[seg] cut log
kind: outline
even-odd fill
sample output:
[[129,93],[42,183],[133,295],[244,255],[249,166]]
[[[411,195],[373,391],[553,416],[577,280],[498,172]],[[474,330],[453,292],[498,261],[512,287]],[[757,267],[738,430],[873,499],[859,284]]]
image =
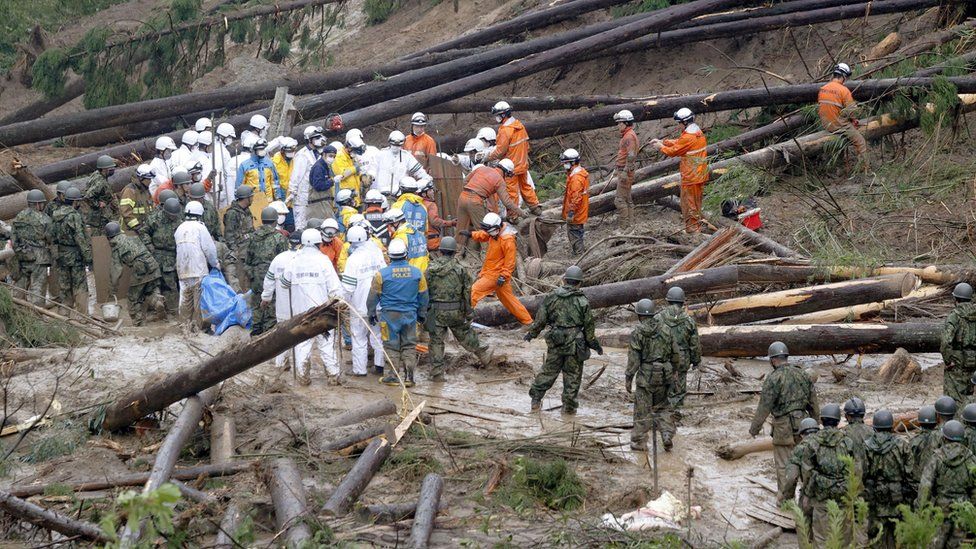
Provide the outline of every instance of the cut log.
[[80,537],[85,539],[107,544],[110,540],[97,525],[87,522],[79,521],[21,499],[12,495],[8,492],[0,490],[0,510],[20,520],[26,521],[45,529],[57,532],[70,537]]
[[340,517],[346,515],[361,495],[369,483],[391,453],[391,444],[383,438],[375,438],[367,447],[363,453],[357,460],[353,467],[336,488],[322,509],[326,515]]
[[787,317],[773,319],[762,324],[823,324],[839,322],[852,322],[877,316],[877,314],[886,309],[896,309],[901,305],[918,301],[924,299],[934,298],[947,293],[947,289],[943,287],[930,286],[919,288],[903,298],[882,301],[819,311]]
[[222,412],[214,412],[211,424],[210,450],[211,460],[212,464],[220,464],[229,463],[233,458],[236,452],[236,426],[233,416]]
[[175,402],[204,390],[276,356],[294,345],[335,328],[337,312],[340,306],[337,302],[330,301],[289,320],[279,323],[270,331],[244,345],[223,352],[206,360],[198,366],[168,376],[160,381],[150,383],[121,397],[107,409],[102,427],[106,430],[116,430],[130,425],[140,418],[163,409]]
[[214,543],[214,549],[232,549],[239,545],[236,541],[236,535],[246,515],[242,510],[239,504],[232,501],[228,505],[219,526],[219,530]]
[[[661,96],[635,97],[628,97],[612,95],[560,95],[558,96],[523,97],[513,97],[504,99],[510,104],[514,110],[522,112],[534,111],[569,110],[638,102],[659,99]],[[487,113],[495,103],[495,99],[465,98],[444,102],[425,109],[425,114]],[[448,150],[457,150],[456,143],[465,137],[459,134],[438,138],[438,144],[441,149]]]
[[423,480],[408,546],[414,549],[427,549],[434,526],[434,520],[437,514],[444,485],[443,477],[435,473],[429,473]]
[[22,190],[26,191],[33,190],[39,190],[43,192],[48,201],[53,200],[56,194],[55,189],[45,183],[33,173],[30,169],[15,158],[12,162],[10,175],[16,180]]
[[357,510],[357,517],[361,522],[378,523],[392,523],[413,518],[416,512],[418,503],[414,502],[409,503],[365,505],[361,507]]
[[911,354],[903,348],[899,348],[895,352],[878,370],[876,380],[886,383],[893,383],[904,384],[916,382],[921,379],[921,367]]
[[752,453],[764,452],[773,450],[772,438],[764,438],[749,440],[742,442],[735,442],[722,445],[715,449],[715,454],[720,458],[724,460],[736,460]]
[[967,34],[971,34],[976,26],[976,19],[971,19],[958,25],[923,36],[895,52],[888,59],[882,60],[867,67],[859,73],[858,77],[862,78],[873,74],[895,65],[907,59],[911,59]]
[[367,442],[376,437],[386,434],[387,430],[386,426],[380,425],[361,429],[342,437],[334,440],[327,440],[320,436],[316,446],[321,452],[341,453],[347,455],[344,451],[354,446]]
[[865,57],[868,59],[874,60],[879,59],[893,53],[901,46],[902,42],[901,35],[897,32],[891,32],[883,39],[869,50]]
[[33,102],[15,111],[0,119],[0,125],[6,125],[23,122],[33,121],[84,94],[86,86],[84,79],[80,77],[76,77],[69,80],[61,94],[52,98],[43,98]]
[[293,460],[288,458],[279,458],[272,462],[267,478],[267,482],[275,510],[276,526],[279,532],[285,534],[281,537],[284,546],[291,548],[298,548],[311,539],[311,531],[304,519],[309,516],[306,496],[299,468]]
[[324,426],[333,428],[356,424],[371,419],[394,414],[398,411],[396,405],[392,400],[386,399],[382,399],[363,406],[345,411],[327,420]]

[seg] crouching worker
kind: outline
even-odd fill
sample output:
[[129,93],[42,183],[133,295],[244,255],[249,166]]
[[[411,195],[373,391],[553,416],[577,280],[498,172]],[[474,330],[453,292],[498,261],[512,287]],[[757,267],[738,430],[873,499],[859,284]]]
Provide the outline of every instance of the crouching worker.
[[127,295],[130,315],[135,326],[142,326],[146,319],[146,308],[151,308],[155,311],[164,306],[160,291],[161,271],[158,263],[139,238],[122,234],[120,225],[114,221],[106,224],[104,228],[106,236],[110,243],[112,253],[111,278],[111,294],[116,294],[123,267],[131,268],[130,282]]

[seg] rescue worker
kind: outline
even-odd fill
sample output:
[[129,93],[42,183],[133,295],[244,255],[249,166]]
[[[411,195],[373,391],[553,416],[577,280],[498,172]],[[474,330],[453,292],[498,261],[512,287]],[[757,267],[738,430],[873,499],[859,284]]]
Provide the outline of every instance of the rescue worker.
[[[462,171],[462,176],[467,176],[476,166],[480,164],[483,159],[484,143],[479,139],[475,138],[467,141],[462,151],[463,154],[454,155],[448,158],[453,163],[460,166]],[[442,152],[439,156],[445,156]]]
[[260,138],[254,145],[251,157],[239,166],[237,175],[238,187],[249,186],[255,191],[250,208],[253,218],[258,219],[262,210],[274,201],[285,199],[284,191],[281,187],[278,173],[270,159],[267,158],[268,142]]
[[339,227],[337,222],[334,218],[329,218],[318,224],[318,227],[313,227],[314,223],[309,223],[309,228],[316,228],[321,232],[323,239],[319,246],[320,251],[328,257],[337,273],[341,273],[340,260],[344,246],[343,240],[339,237]]
[[62,298],[66,305],[70,305],[85,315],[89,313],[88,302],[89,294],[85,267],[91,267],[93,259],[90,239],[85,231],[85,225],[79,210],[83,198],[80,190],[73,186],[65,191],[66,204],[55,210],[52,217],[53,233],[53,242],[57,245],[56,254],[58,269],[58,283]]
[[[189,172],[182,168],[174,168],[172,173],[171,188],[176,194],[183,207],[190,201],[189,196],[189,189],[192,183],[192,178]],[[167,188],[165,185],[160,188]]]
[[426,272],[429,262],[429,255],[426,246],[426,233],[419,231],[406,221],[403,211],[395,207],[389,209],[384,215],[391,234],[391,240],[402,240],[407,247],[408,253],[408,262],[413,266],[419,269],[422,273]]
[[156,310],[161,307],[163,298],[160,292],[161,271],[157,260],[138,237],[122,234],[120,225],[114,221],[106,224],[104,231],[110,243],[112,255],[112,262],[110,274],[111,293],[116,296],[123,267],[127,267],[131,270],[127,296],[130,317],[135,326],[142,326],[146,320],[147,307]]
[[907,476],[906,480],[912,497],[917,495],[922,473],[929,459],[941,444],[942,436],[938,426],[937,414],[934,406],[928,405],[920,408],[918,414],[919,431],[909,440],[907,452],[908,452]]
[[906,488],[910,459],[906,442],[893,433],[894,419],[888,410],[880,410],[873,415],[873,428],[875,432],[863,442],[864,452],[863,472],[864,496],[869,506],[868,527],[868,539],[873,539],[882,531],[879,547],[895,548],[894,531],[897,519],[902,518],[896,507],[909,501],[910,493]]
[[250,208],[252,202],[254,191],[250,186],[239,186],[234,193],[235,200],[225,212],[223,217],[224,241],[229,249],[232,263],[227,269],[233,273],[233,278],[237,281],[237,285],[233,286],[236,290],[243,291],[244,283],[243,277],[245,272],[241,263],[245,255],[247,242],[254,231],[254,221]]
[[497,200],[503,204],[509,216],[516,218],[520,215],[517,202],[512,199],[506,191],[505,177],[514,176],[514,165],[510,159],[502,159],[496,166],[492,167],[481,165],[476,167],[466,178],[457,203],[458,221],[457,225],[458,245],[462,247],[462,258],[465,254],[466,234],[477,220],[482,220],[488,212],[498,213]]
[[[786,467],[785,486],[777,494],[778,507],[787,501],[791,501],[795,498],[797,481],[802,481],[802,486],[800,492],[799,507],[805,518],[808,526],[812,524],[812,511],[810,500],[812,491],[811,472],[808,468],[804,468],[804,465],[811,462],[813,449],[812,442],[815,434],[819,431],[819,425],[816,419],[808,417],[803,419],[800,423],[798,434],[801,440],[794,448]],[[808,539],[807,543],[812,543],[812,539]],[[812,531],[807,534],[812,535]]]
[[417,112],[412,115],[411,120],[411,133],[406,137],[403,148],[412,154],[425,168],[429,165],[430,159],[436,156],[438,151],[436,142],[426,131],[428,120],[425,114],[421,112]]
[[317,126],[308,126],[302,130],[306,143],[297,153],[291,167],[286,203],[292,204],[294,214],[296,231],[301,231],[306,227],[309,216],[307,211],[310,188],[309,179],[312,166],[317,162],[325,145],[325,140],[322,128]]
[[334,162],[336,157],[336,149],[329,144],[322,151],[322,156],[312,165],[309,177],[309,184],[310,188],[308,194],[307,213],[308,217],[315,217],[326,219],[334,216],[333,204],[335,193],[335,181],[331,166]]
[[[276,322],[288,320],[291,316],[292,305],[290,301],[290,292],[282,287],[282,274],[289,263],[294,257],[301,244],[301,235],[297,232],[292,232],[288,239],[289,248],[275,256],[271,262],[264,278],[261,299],[261,308],[273,308]],[[291,352],[287,350],[276,356],[275,361],[276,367],[280,368],[290,361]]]
[[378,330],[373,329],[369,323],[368,300],[374,277],[387,265],[383,253],[375,243],[370,240],[366,228],[357,225],[349,228],[346,234],[346,241],[349,246],[349,253],[340,278],[345,294],[345,298],[351,309],[349,331],[351,335],[352,355],[352,373],[356,376],[367,376],[368,347],[372,344],[374,351],[374,366],[379,370],[383,368],[382,342]]
[[202,222],[204,212],[202,204],[196,201],[190,201],[184,208],[184,220],[176,230],[174,235],[177,258],[176,267],[180,288],[180,314],[188,331],[192,333],[202,329],[200,301],[202,279],[214,268],[219,269],[220,265],[217,256],[215,243]]
[[418,322],[425,323],[429,300],[427,283],[423,273],[417,268],[407,262],[407,245],[401,240],[393,238],[388,249],[390,264],[377,272],[373,279],[367,305],[370,324],[379,324],[386,354],[393,367],[380,381],[387,385],[399,385],[398,377],[402,371],[402,382],[407,388],[415,385],[414,372],[418,360],[416,347]]
[[262,225],[255,230],[247,242],[244,262],[247,268],[251,289],[251,304],[253,315],[251,335],[256,336],[273,328],[275,324],[274,312],[268,307],[261,307],[262,296],[264,281],[271,261],[279,254],[287,250],[288,244],[286,239],[275,227],[278,216],[278,212],[270,206],[264,209],[261,214]]
[[864,418],[866,411],[864,402],[859,398],[855,396],[845,402],[843,409],[847,425],[843,430],[848,437],[855,443],[855,447],[860,450],[864,450],[864,443],[867,438],[874,434],[876,427],[869,426],[864,423]]
[[635,176],[636,164],[636,158],[640,148],[639,141],[634,128],[635,118],[630,110],[621,110],[614,115],[613,119],[621,136],[615,163],[615,192],[614,205],[617,211],[619,228],[626,230],[631,228],[633,224],[634,204],[631,191]]
[[966,405],[963,409],[961,417],[965,427],[965,442],[970,451],[976,454],[976,403],[971,403]]
[[382,248],[384,251],[390,242],[390,234],[388,226],[385,219],[385,212],[386,208],[383,206],[385,199],[379,191],[371,188],[366,194],[364,201],[365,209],[363,214],[365,219],[369,226],[368,229],[372,237],[381,240]]
[[280,149],[272,155],[272,160],[279,177],[279,186],[283,192],[283,196],[275,199],[284,201],[289,195],[289,187],[292,169],[297,152],[298,146],[298,141],[290,137],[285,136],[280,139]]
[[488,247],[479,276],[472,286],[471,299],[471,308],[475,308],[480,300],[489,295],[494,294],[506,309],[523,325],[532,323],[532,317],[512,291],[511,278],[515,270],[517,256],[516,229],[504,223],[496,213],[487,213],[481,223],[482,230],[473,232],[459,231],[459,234],[470,237],[477,242],[486,242]]
[[496,131],[490,127],[483,127],[476,133],[476,138],[482,142],[482,153],[478,159],[478,163],[483,163],[486,159],[496,147],[497,135]]
[[429,182],[421,189],[420,194],[423,200],[423,205],[427,212],[427,246],[428,252],[435,251],[440,247],[442,231],[447,228],[456,227],[458,220],[445,220],[439,216],[439,210],[435,198],[436,189],[433,183]]
[[269,125],[267,118],[259,113],[251,117],[248,124],[248,128],[241,132],[241,141],[243,142],[247,138],[265,139]]
[[216,195],[215,206],[220,210],[227,208],[231,204],[236,186],[236,178],[238,165],[234,155],[231,151],[237,136],[234,127],[228,123],[222,123],[217,126],[213,154],[214,181],[212,190]]
[[140,231],[153,208],[153,201],[148,189],[155,175],[149,165],[141,164],[136,169],[133,179],[122,191],[119,203],[119,212],[123,227],[129,231]]
[[836,135],[843,135],[852,144],[866,173],[869,168],[867,153],[867,144],[865,139],[858,129],[859,122],[856,115],[857,105],[849,89],[845,86],[845,82],[852,74],[851,68],[845,63],[839,63],[833,70],[831,80],[821,88],[818,94],[818,111],[821,122],[825,130]]
[[506,101],[500,101],[493,106],[491,113],[500,125],[498,131],[494,150],[487,156],[487,161],[507,159],[511,160],[514,165],[513,175],[507,176],[506,181],[507,190],[512,202],[518,203],[520,196],[527,204],[532,214],[540,215],[542,210],[535,192],[529,181],[528,167],[529,137],[522,122],[512,116],[512,108]]
[[[837,427],[840,420],[840,407],[835,404],[827,404],[819,411],[823,429],[814,436],[812,443],[813,448],[809,460],[804,466],[810,468],[812,489],[810,498],[812,513],[812,528],[815,547],[827,547],[826,541],[829,533],[829,518],[827,510],[827,502],[831,500],[839,502],[846,493],[849,474],[848,469],[841,456],[850,456],[853,460],[856,475],[861,476],[861,470],[852,441]],[[845,523],[841,535],[844,547],[851,542],[852,533],[849,524]]]
[[[429,216],[423,199],[420,195],[422,188],[426,185],[409,176],[405,176],[400,182],[400,186],[401,194],[393,205],[393,208],[399,209],[403,212],[405,220],[410,225],[419,233],[426,237],[427,232],[429,228]],[[424,247],[426,248],[426,239]]]
[[956,402],[966,402],[970,392],[970,379],[976,372],[976,304],[972,304],[973,288],[967,283],[959,283],[954,288],[952,293],[957,304],[946,320],[942,333],[940,349],[945,365],[943,386],[945,395],[952,397]]
[[194,130],[186,130],[181,137],[181,145],[173,153],[169,161],[171,168],[182,168],[191,164],[195,161],[194,156],[194,150],[198,142],[199,134]]
[[193,160],[201,165],[203,178],[202,176],[201,180],[208,179],[208,185],[212,187],[212,181],[210,181],[214,176],[214,164],[212,155],[213,137],[213,133],[209,131],[199,132],[197,148],[194,151]]
[[114,158],[103,154],[96,160],[96,171],[92,173],[87,183],[84,198],[87,209],[87,213],[85,219],[92,236],[104,235],[105,224],[110,220],[119,218],[119,209],[107,178],[112,176],[116,170],[117,164]]
[[634,424],[631,435],[631,449],[638,451],[647,451],[647,432],[653,429],[660,434],[665,451],[670,452],[676,431],[669,396],[674,378],[674,368],[680,364],[681,358],[669,329],[654,312],[654,303],[649,299],[641,299],[636,306],[639,324],[631,333],[625,377],[625,387],[628,393],[632,393],[635,378],[637,388],[634,397]]
[[336,217],[339,232],[345,233],[350,225],[350,218],[359,213],[355,206],[355,193],[350,189],[341,189],[336,193],[335,206],[338,211]]
[[946,395],[943,395],[937,399],[934,405],[936,410],[938,423],[941,425],[954,418],[958,410],[957,402],[953,398]]
[[26,194],[27,207],[19,212],[11,224],[11,242],[18,265],[19,276],[16,280],[16,286],[28,294],[23,297],[38,306],[46,306],[48,270],[51,266],[52,237],[54,228],[50,217],[44,213],[47,201],[43,191],[33,188]]
[[72,185],[69,181],[63,180],[56,183],[56,194],[55,199],[49,202],[42,212],[51,217],[55,209],[67,203],[65,199],[65,193],[68,188],[72,187]]
[[169,136],[162,136],[156,139],[154,147],[155,155],[149,164],[155,175],[153,180],[149,187],[150,194],[157,203],[161,203],[158,196],[159,187],[171,180],[171,172],[169,164],[172,154],[176,149],[175,142]]
[[669,289],[666,295],[667,306],[658,314],[666,327],[670,331],[681,356],[680,364],[674,369],[674,380],[669,398],[670,405],[674,410],[676,416],[680,418],[680,409],[683,405],[687,392],[687,374],[692,367],[699,367],[701,362],[701,346],[696,323],[685,309],[685,294],[682,288],[675,286]]
[[397,187],[404,176],[409,176],[421,182],[425,183],[431,179],[420,162],[410,152],[403,149],[406,138],[403,133],[395,130],[389,134],[388,142],[389,146],[380,150],[376,160],[375,172],[371,174],[373,179],[372,188],[379,190],[382,194],[395,197]]
[[682,132],[678,139],[652,140],[650,145],[668,157],[680,157],[680,172],[681,176],[680,203],[682,215],[687,233],[697,233],[701,231],[702,215],[701,209],[703,188],[709,179],[709,171],[707,155],[707,141],[705,135],[695,122],[695,116],[689,108],[681,108],[674,114],[674,118],[682,128]]
[[211,119],[206,117],[201,117],[195,122],[194,126],[194,130],[198,132],[198,133],[208,131],[213,128],[213,123]]
[[375,174],[380,149],[365,142],[363,134],[361,130],[355,128],[348,130],[345,136],[345,145],[356,164],[362,186],[360,194],[364,196],[365,190],[371,188],[373,180],[371,174]]
[[566,187],[562,210],[562,218],[566,223],[568,240],[571,247],[572,254],[577,257],[581,256],[585,251],[584,242],[584,224],[588,220],[589,200],[589,172],[580,165],[580,154],[574,149],[566,149],[559,158],[563,168],[567,172]]
[[352,192],[353,200],[353,206],[358,208],[360,204],[360,196],[363,188],[358,170],[356,164],[351,155],[342,143],[337,141],[329,144],[336,152],[335,159],[331,162],[330,167],[336,185],[335,189],[336,195],[341,189],[346,189]]
[[455,239],[451,237],[444,237],[440,243],[439,252],[431,261],[428,271],[428,283],[430,299],[430,310],[426,327],[430,337],[431,381],[442,382],[444,378],[445,343],[448,331],[452,332],[459,345],[476,356],[483,367],[489,367],[491,360],[491,354],[487,346],[480,343],[478,336],[471,326],[473,311],[471,304],[472,278],[455,258],[457,247]]
[[952,515],[952,504],[957,503],[972,502],[976,496],[976,458],[964,443],[965,430],[962,424],[955,420],[950,420],[941,427],[943,442],[935,451],[926,465],[921,477],[918,496],[915,502],[917,508],[929,502],[940,508],[946,518],[940,529],[933,546],[941,548],[959,547],[967,534],[966,529],[956,525]]
[[177,259],[176,250],[175,231],[183,221],[182,208],[174,192],[169,190],[164,190],[159,195],[163,205],[150,215],[139,234],[145,246],[157,260],[161,270],[160,290],[163,296],[167,315],[178,313],[179,297],[179,289],[176,265]]
[[768,416],[773,415],[771,432],[774,448],[774,459],[777,478],[777,488],[782,489],[785,484],[785,467],[793,448],[797,441],[795,436],[800,422],[805,417],[817,415],[819,408],[814,386],[808,375],[798,366],[788,363],[789,351],[784,343],[777,341],[769,345],[768,356],[773,370],[764,380],[759,403],[749,430],[750,435],[754,437],[759,434]]

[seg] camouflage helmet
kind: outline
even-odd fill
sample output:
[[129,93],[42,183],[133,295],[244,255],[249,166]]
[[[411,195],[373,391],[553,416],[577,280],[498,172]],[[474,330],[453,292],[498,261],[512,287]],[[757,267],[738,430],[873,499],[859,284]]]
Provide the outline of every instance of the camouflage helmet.
[[958,409],[957,404],[953,398],[949,396],[943,395],[936,400],[935,405],[935,409],[938,415],[951,418],[955,415]]
[[277,222],[278,212],[274,207],[268,206],[263,209],[261,213],[261,222],[264,224],[269,224]]
[[789,352],[788,348],[785,343],[779,341],[775,341],[769,346],[767,356],[770,359],[780,357],[785,358],[789,356]]
[[645,298],[639,301],[636,306],[636,312],[639,317],[652,316],[654,313],[655,307],[654,302],[650,299]]
[[934,406],[927,405],[920,408],[918,414],[918,423],[922,426],[935,426],[937,423],[937,414]]
[[972,300],[974,291],[972,286],[968,283],[962,282],[955,286],[952,292],[953,297],[960,301],[968,302]]
[[319,218],[308,218],[306,224],[306,228],[312,228],[319,229],[323,223],[323,219]]
[[685,293],[681,287],[675,286],[669,289],[667,293],[665,298],[668,303],[679,304],[685,304]]
[[253,188],[247,185],[242,185],[235,190],[235,200],[241,200],[246,199],[252,197],[254,192]]
[[120,234],[121,230],[119,223],[112,221],[105,225],[105,234],[108,239],[112,239]]
[[65,180],[60,180],[56,185],[56,194],[63,196],[67,190],[73,185],[69,181]]
[[879,431],[889,431],[893,429],[894,425],[894,418],[890,411],[886,410],[880,410],[874,413],[872,421],[874,430]]
[[117,166],[115,159],[110,156],[106,155],[102,155],[97,158],[96,164],[96,168],[100,170],[103,169],[116,168]]
[[961,422],[955,420],[951,420],[942,425],[942,433],[944,438],[949,441],[956,442],[962,442],[965,435],[965,428]]
[[819,425],[817,421],[813,418],[808,417],[803,419],[800,423],[798,431],[800,435],[805,435],[811,432],[815,432],[819,429]]
[[178,199],[178,195],[171,189],[164,189],[159,192],[158,198],[159,204],[165,204],[166,201],[171,198],[175,198]]
[[832,419],[838,421],[840,420],[841,412],[840,407],[836,404],[831,403],[823,406],[820,411],[820,415],[821,419]]
[[563,278],[567,281],[582,283],[584,279],[584,274],[582,269],[579,266],[573,265],[568,267],[565,273]]
[[456,240],[452,237],[448,236],[441,239],[439,249],[441,252],[448,253],[456,253],[457,248],[457,244]]
[[69,187],[65,192],[65,199],[70,202],[80,201],[83,199],[81,191],[75,187]]
[[174,186],[179,186],[188,185],[192,183],[191,175],[186,171],[180,170],[182,171],[177,171],[172,174],[172,182]]
[[191,185],[189,191],[189,197],[196,200],[200,200],[205,198],[206,193],[206,189],[203,183],[198,182]]
[[173,218],[178,217],[182,210],[182,207],[177,197],[173,197],[166,200],[163,205],[163,209],[164,213]]

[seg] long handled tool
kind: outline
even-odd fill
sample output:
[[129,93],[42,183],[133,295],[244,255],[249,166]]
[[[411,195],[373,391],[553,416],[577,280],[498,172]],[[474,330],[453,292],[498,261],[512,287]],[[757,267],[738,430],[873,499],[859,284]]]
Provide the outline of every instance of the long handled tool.
[[[297,381],[297,368],[298,368],[295,348],[294,344],[291,348],[292,365],[291,369],[293,374],[293,381]],[[292,291],[290,286],[288,290],[289,310],[289,318],[294,318],[292,296]]]

